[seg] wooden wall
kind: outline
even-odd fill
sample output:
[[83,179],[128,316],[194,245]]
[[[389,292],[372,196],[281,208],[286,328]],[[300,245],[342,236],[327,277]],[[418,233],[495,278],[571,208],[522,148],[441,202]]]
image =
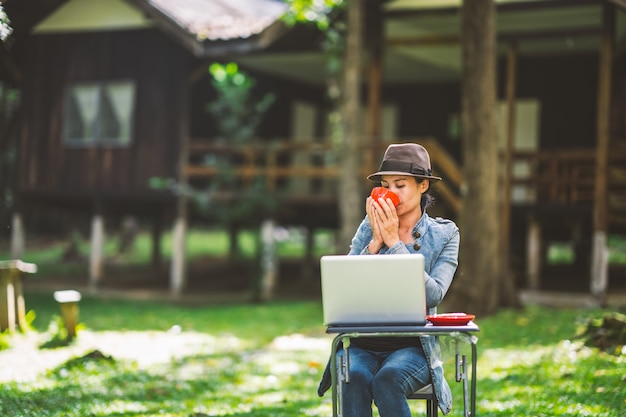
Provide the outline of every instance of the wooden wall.
[[[149,206],[160,199],[171,198],[171,194],[151,190],[147,184],[152,176],[176,178],[180,146],[180,133],[186,118],[183,114],[186,83],[192,70],[200,68],[187,51],[156,29],[71,35],[33,35],[23,44],[20,66],[24,68],[23,109],[19,187],[23,200],[48,199],[90,205],[97,193],[106,201]],[[519,98],[537,98],[541,101],[540,148],[546,149],[595,146],[595,138],[597,54],[520,58],[518,94]],[[78,148],[65,146],[62,142],[64,88],[69,81],[106,80],[113,78],[131,78],[138,82],[133,142],[128,148]],[[398,111],[398,137],[403,138],[431,136],[437,139],[456,160],[460,161],[462,141],[449,135],[450,117],[460,112],[460,87],[458,82],[383,86],[382,101],[396,104]],[[329,106],[323,86],[309,86],[249,71],[257,80],[258,94],[274,91],[277,98],[260,130],[260,138],[283,140],[289,136],[292,102],[297,99],[305,99],[323,108]],[[216,132],[205,106],[213,97],[209,76],[206,72],[191,87],[189,132],[191,138],[211,138]],[[504,66],[499,66],[500,95],[503,96]],[[319,135],[323,135],[324,120],[320,120]],[[367,96],[365,87],[363,93],[364,103]]]
[[[596,52],[586,54],[543,56],[521,59],[518,70],[518,96],[522,98],[539,98],[541,102],[540,138],[539,149],[553,149],[581,147],[594,148],[596,142],[597,92],[598,56]],[[504,83],[504,68],[499,73],[500,81]],[[504,94],[503,84],[499,91]]]
[[626,145],[626,50],[621,55],[617,56],[613,76],[613,81],[612,110],[610,131],[611,141],[619,141],[622,146]]
[[[140,204],[142,199],[149,203],[160,198],[172,198],[169,194],[149,189],[149,179],[154,176],[176,178],[180,148],[181,124],[184,120],[184,101],[186,97],[186,84],[192,60],[187,52],[164,35],[154,30],[138,30],[95,33],[46,35],[31,36],[24,46],[21,65],[24,70],[22,101],[23,116],[21,136],[19,186],[22,203],[43,198],[51,202],[89,203],[95,195],[100,195],[104,204]],[[65,146],[62,139],[64,90],[68,82],[83,81],[103,81],[112,79],[133,79],[136,83],[135,112],[132,143],[127,147],[82,148]]]
[[[517,94],[519,99],[536,98],[541,102],[540,146],[544,149],[550,149],[566,147],[595,147],[595,139],[597,75],[597,54],[580,54],[576,55],[522,57],[519,61]],[[455,156],[459,156],[461,144],[449,137],[448,124],[449,116],[460,112],[460,84],[456,82],[439,82],[409,85],[387,86],[382,99],[399,103],[400,110],[399,130],[402,136],[434,136]],[[499,87],[498,91],[500,100],[504,100],[505,67],[501,62],[498,73]]]

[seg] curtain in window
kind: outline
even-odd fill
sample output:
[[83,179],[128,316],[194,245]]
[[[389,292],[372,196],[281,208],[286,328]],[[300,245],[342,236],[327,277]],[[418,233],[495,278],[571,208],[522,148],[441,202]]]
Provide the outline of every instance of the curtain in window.
[[105,86],[103,90],[103,96],[107,98],[110,113],[110,122],[115,125],[110,127],[115,132],[115,136],[109,136],[115,138],[117,143],[126,144],[130,142],[131,136],[131,118],[133,113],[134,101],[134,85],[127,83],[111,83]]
[[69,90],[69,102],[66,119],[66,140],[88,143],[95,141],[94,129],[97,111],[98,111],[98,90],[97,86],[76,86]]
[[129,81],[121,81],[117,82],[73,85],[68,89],[65,122],[65,142],[80,145],[91,145],[101,143],[113,145],[128,145],[132,138],[132,120],[133,116],[135,85]]

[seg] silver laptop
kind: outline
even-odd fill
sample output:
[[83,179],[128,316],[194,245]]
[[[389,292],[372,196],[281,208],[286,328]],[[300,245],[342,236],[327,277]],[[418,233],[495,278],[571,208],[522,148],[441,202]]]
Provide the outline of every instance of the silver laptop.
[[424,266],[424,256],[419,254],[400,255],[341,255],[323,256],[320,261],[321,271],[321,281],[324,324],[328,326],[357,326],[370,324],[381,325],[422,325],[426,323],[426,312]]

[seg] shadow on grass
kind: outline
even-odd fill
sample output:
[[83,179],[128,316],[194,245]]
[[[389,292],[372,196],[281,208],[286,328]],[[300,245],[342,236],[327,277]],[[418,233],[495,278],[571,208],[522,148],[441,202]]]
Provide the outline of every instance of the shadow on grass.
[[[134,361],[117,361],[103,355],[88,355],[72,359],[50,371],[40,383],[26,385],[12,383],[4,384],[0,391],[0,415],[29,417],[142,416],[202,417],[223,415],[244,417],[261,416],[284,417],[297,415],[324,416],[330,415],[330,398],[319,399],[315,393],[320,369],[310,364],[310,351],[277,351],[259,349],[247,351],[192,355],[141,369]],[[490,417],[519,416],[543,416],[576,417],[582,416],[615,417],[624,415],[623,367],[617,366],[616,357],[576,343],[564,341],[551,346],[516,350],[488,349],[479,362],[477,415]],[[462,386],[453,382],[454,367],[446,363],[446,374],[452,386],[455,401],[451,417],[462,416]]]
[[[0,416],[47,417],[156,416],[182,417],[197,416],[330,416],[330,395],[321,399],[315,394],[322,364],[311,363],[311,358],[319,358],[321,353],[308,344],[299,350],[278,350],[270,345],[280,335],[304,334],[312,337],[302,339],[305,344],[325,336],[320,322],[321,308],[318,302],[230,306],[176,306],[149,302],[85,298],[81,305],[81,319],[95,332],[115,334],[108,346],[130,348],[136,361],[128,360],[103,361],[99,360],[69,361],[28,383],[11,382],[0,385]],[[502,311],[492,317],[477,317],[479,346],[477,415],[494,417],[525,416],[572,417],[576,416],[621,417],[625,415],[626,382],[623,378],[624,356],[613,356],[585,346],[574,339],[581,325],[603,313],[595,310],[561,310],[542,308],[529,308],[521,310]],[[177,355],[189,352],[188,356],[140,365],[138,358],[148,358],[152,352],[169,353],[160,343],[178,339],[158,339],[150,336],[153,331],[161,332],[179,324],[184,335],[197,333],[202,335],[168,347]],[[445,373],[453,389],[454,405],[451,417],[463,416],[462,385],[454,382],[454,362],[447,358]],[[38,320],[52,317],[59,307],[47,296],[27,298],[38,313]],[[232,338],[235,334],[239,343],[236,349],[223,344]],[[324,350],[321,361],[327,358]],[[422,410],[413,415],[424,415]]]
[[478,395],[478,414],[482,416],[557,416],[561,417],[600,416],[621,416],[626,409],[623,390],[624,380],[623,372],[616,365],[615,357],[583,346],[580,342],[575,344],[565,341],[553,346],[526,352],[520,351],[515,355],[499,359],[497,352],[491,352],[488,359],[489,364],[482,363],[484,371],[478,385],[480,392],[489,392],[489,397]]
[[322,401],[315,394],[317,371],[312,376],[306,353],[257,351],[240,354],[229,353],[191,356],[165,364],[156,365],[148,369],[138,369],[135,363],[127,361],[117,361],[103,355],[89,355],[71,360],[49,372],[46,383],[27,386],[10,383],[0,389],[0,416],[64,416],[68,417],[103,416],[151,416],[155,415],[182,416],[212,416],[221,415],[244,416],[272,416],[317,415],[308,411],[318,409]]

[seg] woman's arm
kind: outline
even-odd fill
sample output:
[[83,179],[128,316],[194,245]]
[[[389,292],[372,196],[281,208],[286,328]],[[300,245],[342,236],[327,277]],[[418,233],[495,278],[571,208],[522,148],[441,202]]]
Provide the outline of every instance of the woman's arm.
[[362,221],[352,239],[348,255],[363,255],[368,254],[367,249],[369,243],[372,239],[373,235],[372,229],[367,215]]
[[430,269],[429,273],[425,274],[427,308],[433,308],[440,304],[448,290],[451,284],[458,265],[458,255],[460,239],[458,228],[454,225],[454,231],[443,247],[438,257]]

